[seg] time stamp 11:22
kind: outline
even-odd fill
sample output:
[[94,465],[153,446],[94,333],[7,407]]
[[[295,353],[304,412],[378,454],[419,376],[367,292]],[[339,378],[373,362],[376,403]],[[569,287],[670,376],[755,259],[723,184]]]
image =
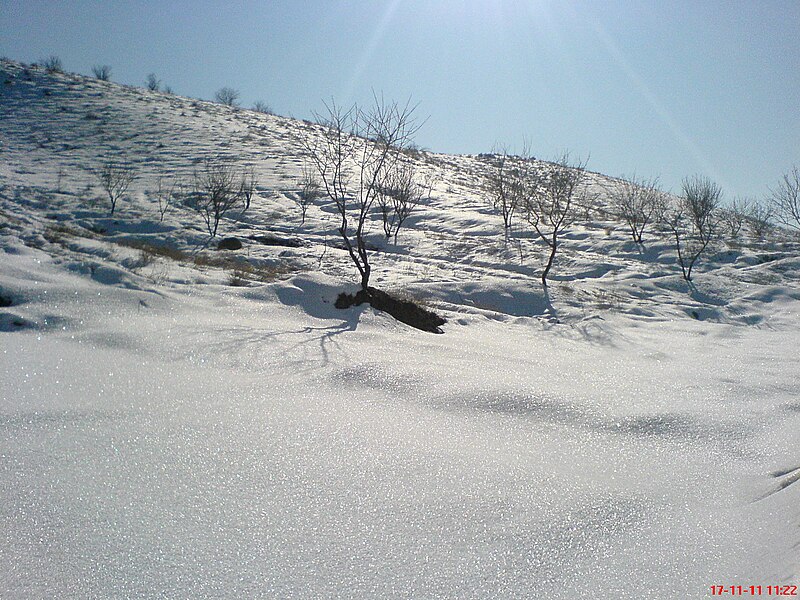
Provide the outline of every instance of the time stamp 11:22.
[[747,585],[711,585],[711,596],[749,596],[753,597],[762,596],[791,597],[798,597],[798,585]]

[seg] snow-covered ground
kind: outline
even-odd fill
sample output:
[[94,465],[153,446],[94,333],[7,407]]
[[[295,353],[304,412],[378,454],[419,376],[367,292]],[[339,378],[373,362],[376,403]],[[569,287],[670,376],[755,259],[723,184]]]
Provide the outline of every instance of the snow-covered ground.
[[[345,253],[336,248],[335,221],[322,206],[312,206],[304,226],[293,200],[302,166],[298,138],[308,127],[301,122],[67,75],[51,75],[3,61],[0,85],[0,560],[0,598],[167,597],[706,598],[714,585],[796,585],[800,574],[800,320],[800,251],[791,241],[716,246],[688,288],[681,278],[668,239],[652,233],[643,250],[630,243],[622,223],[597,216],[570,231],[547,297],[537,279],[544,250],[524,231],[507,243],[498,217],[479,189],[481,158],[422,153],[419,166],[438,177],[435,193],[393,244],[385,244],[375,226],[375,285],[418,298],[448,318],[444,335],[423,334],[369,308],[336,310],[334,298],[356,280]],[[150,192],[158,177],[187,179],[204,157],[221,152],[256,170],[260,185],[250,210],[222,223],[223,232],[246,242],[237,253],[210,250],[199,218],[185,207],[174,207],[161,222]],[[89,169],[120,155],[136,166],[140,175],[112,218]],[[301,239],[298,248],[266,246],[248,238],[268,231]],[[593,174],[599,190],[612,180]]]

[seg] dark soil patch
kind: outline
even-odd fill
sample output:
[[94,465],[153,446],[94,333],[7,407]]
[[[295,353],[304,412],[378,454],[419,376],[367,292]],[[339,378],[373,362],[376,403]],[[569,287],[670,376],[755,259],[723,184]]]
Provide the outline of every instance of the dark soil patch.
[[242,248],[242,242],[237,238],[233,237],[229,237],[221,240],[217,245],[218,250],[238,250]]
[[446,320],[435,313],[423,308],[411,301],[397,299],[382,291],[369,287],[368,291],[360,290],[354,295],[342,292],[338,297],[335,303],[335,307],[341,309],[368,303],[374,308],[386,312],[403,323],[424,331],[439,334],[443,333],[441,326],[445,324]]
[[300,238],[276,235],[278,234],[266,233],[268,234],[253,235],[249,238],[264,245],[273,246],[291,247],[295,248],[303,246],[303,242]]
[[13,299],[5,295],[1,294],[0,295],[0,307],[9,307],[13,305],[14,304]]

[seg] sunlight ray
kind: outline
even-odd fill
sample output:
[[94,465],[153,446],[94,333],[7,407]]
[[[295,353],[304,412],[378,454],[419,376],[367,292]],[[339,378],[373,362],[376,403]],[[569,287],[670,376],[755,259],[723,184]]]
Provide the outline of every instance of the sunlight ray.
[[383,14],[378,24],[374,29],[370,38],[354,67],[351,75],[344,90],[343,97],[345,104],[350,104],[355,100],[356,90],[364,72],[367,68],[380,42],[384,37],[391,20],[402,0],[390,0],[387,4]]
[[591,25],[603,45],[611,57],[656,114],[667,127],[677,143],[687,150],[695,161],[705,173],[724,184],[723,177],[717,168],[708,160],[695,141],[680,125],[657,95],[652,92],[643,79],[628,60],[614,40],[598,21],[592,20]]

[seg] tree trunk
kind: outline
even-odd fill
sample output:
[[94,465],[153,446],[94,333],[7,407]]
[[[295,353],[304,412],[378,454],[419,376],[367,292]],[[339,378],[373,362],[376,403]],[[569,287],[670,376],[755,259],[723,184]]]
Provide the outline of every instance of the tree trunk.
[[369,294],[369,289],[368,289],[370,274],[371,269],[368,263],[362,271],[361,276],[361,285],[362,289],[365,293]]
[[551,250],[548,261],[544,270],[541,277],[542,281],[544,287],[547,287],[547,283],[546,279],[553,264],[557,249],[557,245],[555,243],[551,246]]

